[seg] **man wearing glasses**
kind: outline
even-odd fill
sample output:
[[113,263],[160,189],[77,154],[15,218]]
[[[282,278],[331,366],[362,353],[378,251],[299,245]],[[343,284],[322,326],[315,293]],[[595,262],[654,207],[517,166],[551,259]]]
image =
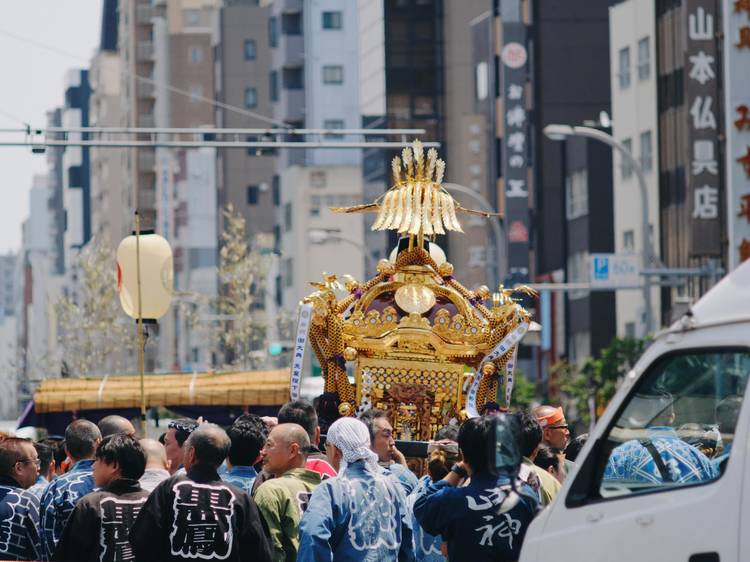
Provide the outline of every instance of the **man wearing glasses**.
[[[541,426],[543,431],[542,443],[550,447],[554,450],[565,451],[570,439],[570,431],[562,408],[549,405],[541,405],[533,409],[533,414]],[[564,473],[567,475],[570,469],[575,466],[573,462],[565,459],[564,464]]]
[[39,523],[39,501],[35,495],[27,490],[36,482],[40,464],[35,447],[30,440],[11,437],[0,442],[0,558],[4,560],[39,560],[42,554],[40,537],[38,529]]

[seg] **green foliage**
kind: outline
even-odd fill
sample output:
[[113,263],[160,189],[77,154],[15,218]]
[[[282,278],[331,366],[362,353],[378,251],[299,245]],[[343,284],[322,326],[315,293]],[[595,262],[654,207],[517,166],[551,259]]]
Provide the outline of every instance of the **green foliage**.
[[515,381],[511,401],[511,411],[517,411],[523,409],[528,409],[536,399],[536,385],[525,377],[524,373],[517,369],[514,375]]
[[[634,365],[646,347],[647,340],[630,338],[615,338],[610,345],[603,349],[598,358],[587,358],[580,366],[571,364],[565,361],[559,362],[551,368],[551,374],[556,376],[561,391],[566,399],[567,403],[574,406],[578,413],[579,419],[587,425],[590,421],[588,400],[592,392],[595,392],[597,409],[603,409],[609,402],[614,395],[625,375]],[[568,416],[569,421],[574,421]]]

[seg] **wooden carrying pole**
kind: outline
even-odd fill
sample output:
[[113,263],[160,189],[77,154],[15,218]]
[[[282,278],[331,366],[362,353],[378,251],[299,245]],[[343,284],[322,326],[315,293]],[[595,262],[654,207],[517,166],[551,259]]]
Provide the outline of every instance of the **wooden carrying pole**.
[[140,219],[138,211],[135,211],[136,258],[137,296],[138,316],[137,320],[138,342],[138,361],[140,381],[140,394],[141,398],[140,409],[140,422],[141,436],[146,438],[146,413],[145,390],[145,383],[144,379],[145,373],[145,360],[144,356],[145,352],[145,343],[143,329],[142,304],[141,276],[140,263]]

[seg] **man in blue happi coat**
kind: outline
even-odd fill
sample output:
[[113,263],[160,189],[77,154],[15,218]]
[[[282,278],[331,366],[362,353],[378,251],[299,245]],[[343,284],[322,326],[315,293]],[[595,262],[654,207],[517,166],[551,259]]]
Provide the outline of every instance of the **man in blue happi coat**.
[[416,475],[407,467],[404,455],[397,449],[393,435],[393,429],[386,412],[374,408],[365,412],[360,419],[367,427],[370,433],[371,447],[378,457],[378,462],[385,472],[396,478],[402,486],[405,496],[411,494],[418,482]]
[[323,481],[313,492],[300,524],[298,562],[337,562],[414,561],[412,533],[404,493],[396,480],[383,473],[377,462],[377,456],[370,448],[370,435],[366,426],[355,418],[344,417],[331,424],[327,434],[326,451],[329,461],[337,471],[338,476]]
[[267,426],[259,416],[249,415],[237,421],[227,430],[227,434],[231,441],[231,446],[226,461],[226,471],[220,473],[221,479],[252,495],[253,486],[258,475],[254,466],[258,460],[267,436]]
[[41,555],[41,545],[38,528],[39,522],[39,502],[36,496],[28,490],[36,481],[39,471],[39,461],[36,450],[31,441],[24,439],[9,437],[0,442],[0,560],[38,560]]
[[627,441],[613,450],[608,460],[603,477],[604,481],[619,481],[624,483],[663,484],[687,484],[708,481],[717,478],[719,474],[717,469],[706,456],[695,447],[682,440],[672,426],[675,416],[672,396],[665,392],[644,395],[636,395],[617,423],[627,425],[629,429],[640,434],[640,438]]
[[[448,544],[448,560],[470,560],[474,562],[501,562],[518,560],[525,533],[538,508],[538,497],[532,489],[505,470],[499,470],[497,476],[490,471],[490,441],[494,439],[495,429],[493,417],[485,416],[467,420],[461,427],[458,436],[458,442],[463,461],[456,464],[444,478],[427,486],[419,492],[414,505],[414,515],[424,530],[431,535],[439,535]],[[470,482],[464,486],[458,485],[470,475]]]
[[101,433],[96,425],[86,420],[76,420],[69,425],[65,432],[65,449],[73,464],[70,470],[50,483],[45,490],[41,499],[41,529],[44,560],[50,560],[61,537],[66,524],[78,501],[94,489],[93,466],[96,448],[101,440]]

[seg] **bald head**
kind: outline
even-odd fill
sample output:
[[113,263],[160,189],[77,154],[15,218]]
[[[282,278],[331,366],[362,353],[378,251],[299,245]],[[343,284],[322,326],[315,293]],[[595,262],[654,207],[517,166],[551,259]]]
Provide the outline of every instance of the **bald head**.
[[110,415],[101,419],[97,425],[101,433],[102,438],[112,435],[119,434],[131,436],[135,435],[136,431],[132,423],[127,419],[122,416],[116,415]]
[[139,441],[146,455],[146,468],[153,468],[168,469],[167,457],[165,447],[156,440],[147,438]]
[[190,466],[198,463],[207,465],[217,468],[223,463],[229,451],[231,444],[230,439],[224,430],[216,424],[204,423],[192,432],[185,443],[185,445],[188,449],[185,454],[185,468],[189,470]]
[[277,425],[271,432],[270,435],[274,436],[274,439],[286,445],[297,444],[302,455],[307,456],[307,451],[310,447],[310,438],[306,430],[301,426],[295,423],[285,423]]

